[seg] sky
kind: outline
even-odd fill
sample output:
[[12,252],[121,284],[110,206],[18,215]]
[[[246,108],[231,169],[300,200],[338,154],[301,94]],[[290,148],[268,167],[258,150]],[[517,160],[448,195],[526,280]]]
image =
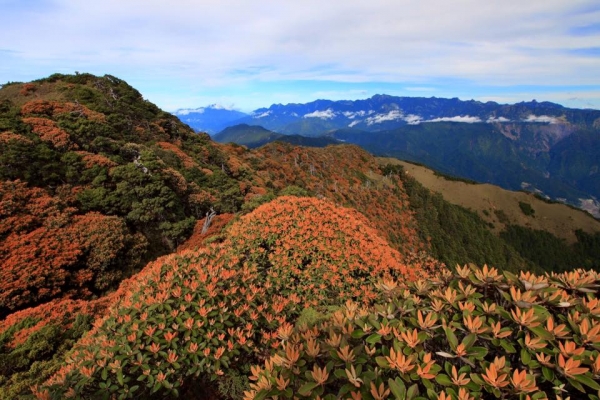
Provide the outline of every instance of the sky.
[[140,91],[144,97],[167,111],[215,104],[247,111],[277,103],[303,103],[324,98],[334,100],[367,98],[375,94],[428,97],[451,97],[508,103],[533,100],[555,102],[571,107],[600,109],[600,1],[596,0],[280,0],[109,0],[93,1],[71,0],[0,0],[0,84],[12,81],[28,81],[59,73],[89,72],[98,75],[110,74],[123,79]]

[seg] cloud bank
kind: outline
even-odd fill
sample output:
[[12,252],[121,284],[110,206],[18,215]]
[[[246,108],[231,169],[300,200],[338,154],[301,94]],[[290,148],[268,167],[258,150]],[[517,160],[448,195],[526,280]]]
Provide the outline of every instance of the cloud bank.
[[330,119],[334,118],[336,114],[333,110],[329,109],[322,111],[315,111],[311,113],[304,114],[304,118],[313,118]]
[[[75,71],[115,75],[130,82],[146,96],[162,105],[177,102],[176,98],[209,100],[206,104],[233,99],[264,104],[313,100],[312,93],[356,92],[363,98],[378,92],[391,94],[422,92],[438,96],[440,92],[459,95],[467,88],[487,87],[481,97],[506,97],[505,87],[524,85],[529,91],[547,92],[558,83],[572,92],[596,93],[589,104],[597,104],[600,85],[600,28],[600,5],[597,0],[522,0],[449,2],[445,0],[370,0],[280,2],[232,0],[214,1],[105,0],[101,2],[82,2],[78,0],[38,0],[34,1],[0,0],[0,48],[4,57],[0,67],[0,82],[36,79],[56,72],[71,73]],[[318,82],[320,87],[306,88],[310,82]],[[335,83],[355,85],[341,89]]]
[[526,118],[522,120],[525,122],[542,123],[546,123],[555,124],[561,121],[557,118],[545,115],[538,116],[534,115],[530,115]]
[[466,116],[443,117],[424,121],[421,122],[432,122],[430,123],[439,122],[452,122],[473,123],[479,123],[483,121],[478,117],[474,117],[466,115]]

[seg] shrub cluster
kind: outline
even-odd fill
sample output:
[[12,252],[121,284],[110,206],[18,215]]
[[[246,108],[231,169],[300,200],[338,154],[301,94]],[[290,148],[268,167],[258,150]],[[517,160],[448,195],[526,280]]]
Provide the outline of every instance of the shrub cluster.
[[41,388],[35,389],[38,397],[63,398],[67,396],[96,397],[104,395],[120,398],[177,395],[199,382],[231,382],[232,378],[248,375],[251,363],[263,360],[287,338],[280,333],[290,329],[304,308],[314,307],[317,311],[350,299],[368,306],[378,299],[375,282],[392,277],[413,280],[416,272],[399,263],[400,254],[388,246],[356,211],[337,207],[329,202],[311,198],[281,197],[241,218],[229,228],[224,242],[196,251],[186,251],[160,259],[146,267],[123,300],[82,339],[68,358],[68,364]]
[[600,302],[598,295],[600,274],[580,270],[567,273],[538,276],[522,272],[518,277],[507,271],[500,275],[495,268],[466,266],[453,273],[447,270],[434,280],[420,280],[407,285],[400,282],[384,281],[378,286],[389,293],[388,301],[368,310],[350,302],[330,318],[313,326],[302,325],[294,329],[279,328],[278,335],[285,339],[276,353],[262,365],[252,367],[251,390],[245,392],[245,399],[285,398],[358,399],[413,398],[436,399],[513,398],[543,399],[568,393],[574,398],[598,398],[600,371]]

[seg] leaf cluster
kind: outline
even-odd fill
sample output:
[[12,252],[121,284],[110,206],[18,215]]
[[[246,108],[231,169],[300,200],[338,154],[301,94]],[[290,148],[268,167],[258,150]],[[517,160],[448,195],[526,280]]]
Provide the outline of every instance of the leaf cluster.
[[349,299],[369,306],[379,297],[374,285],[378,278],[393,277],[411,280],[416,278],[415,271],[398,262],[399,255],[365,223],[364,217],[352,210],[335,207],[332,203],[312,198],[282,197],[255,209],[228,228],[228,238],[222,243],[198,250],[164,257],[146,267],[138,276],[130,291],[77,345],[69,356],[67,365],[37,391],[57,398],[68,396],[94,397],[103,395],[124,398],[138,396],[173,396],[193,389],[194,383],[216,381],[224,388],[237,375],[248,374],[247,365],[264,359],[272,348],[277,348],[287,340],[287,333],[305,306],[320,309]]
[[600,388],[600,328],[599,275],[594,272],[577,271],[539,276],[524,272],[517,276],[507,272],[500,274],[495,268],[466,266],[453,272],[441,272],[437,278],[407,284],[386,282],[378,286],[389,294],[389,300],[367,309],[350,302],[328,319],[313,326],[299,326],[288,334],[286,342],[261,365],[252,367],[251,389],[245,393],[245,399],[297,398],[348,399],[374,398],[425,399],[523,398],[544,399],[567,393],[597,399]]

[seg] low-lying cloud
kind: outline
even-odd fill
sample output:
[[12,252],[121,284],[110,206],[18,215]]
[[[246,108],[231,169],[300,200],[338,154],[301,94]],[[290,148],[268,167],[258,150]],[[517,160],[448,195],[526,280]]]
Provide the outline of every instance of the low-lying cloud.
[[424,121],[421,122],[451,122],[472,123],[479,123],[483,121],[478,117],[476,117],[467,115],[465,116],[443,117],[433,119]]
[[253,118],[258,119],[266,117],[270,115],[271,113],[271,112],[269,109],[268,111],[255,115],[253,115]]
[[541,123],[546,123],[555,124],[559,122],[560,121],[558,118],[550,116],[545,115],[537,116],[532,114],[527,117],[527,118],[523,119],[524,122]]
[[317,110],[311,113],[304,114],[304,118],[313,118],[330,119],[335,118],[336,114],[333,110],[329,109],[322,111]]
[[403,114],[401,111],[397,110],[393,110],[385,114],[378,114],[372,117],[367,118],[365,121],[368,125],[370,125],[382,123],[388,121],[398,120],[403,118]]
[[503,117],[490,117],[485,121],[488,123],[500,123],[511,122],[511,120],[507,118]]

